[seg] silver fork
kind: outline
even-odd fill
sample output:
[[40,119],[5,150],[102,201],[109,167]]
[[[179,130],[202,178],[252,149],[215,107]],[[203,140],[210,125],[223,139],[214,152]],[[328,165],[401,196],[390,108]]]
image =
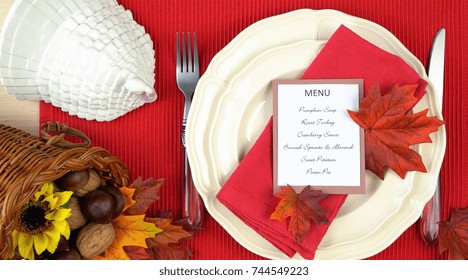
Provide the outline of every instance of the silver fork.
[[199,79],[199,63],[198,52],[195,33],[193,33],[193,53],[190,33],[187,33],[187,42],[184,33],[181,34],[181,38],[179,38],[179,33],[176,33],[176,78],[178,87],[183,93],[185,97],[184,110],[184,116],[182,122],[182,127],[181,142],[184,147],[185,167],[184,199],[182,213],[183,217],[186,218],[189,224],[196,227],[200,227],[203,222],[204,210],[201,198],[199,196],[192,182],[190,168],[187,156],[185,136],[187,119],[191,104],[191,100],[195,89]]

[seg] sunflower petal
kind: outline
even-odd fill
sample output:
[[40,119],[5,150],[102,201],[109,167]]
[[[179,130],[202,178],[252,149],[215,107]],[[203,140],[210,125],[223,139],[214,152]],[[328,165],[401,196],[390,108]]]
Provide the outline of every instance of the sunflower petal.
[[43,184],[45,185],[45,189],[46,195],[49,195],[54,193],[54,183],[50,182]]
[[58,198],[57,203],[57,207],[58,207],[62,206],[68,202],[73,193],[74,192],[69,191],[65,191],[63,192],[58,192],[54,193],[54,196]]
[[17,249],[16,248],[18,245],[19,232],[15,229],[15,231],[14,229],[12,233],[13,249]]
[[[48,232],[44,232],[45,237],[46,235],[47,241],[47,251],[49,251],[49,253],[53,254],[57,248],[58,244],[59,241],[54,237],[57,235],[50,235],[46,233]],[[58,240],[60,240],[60,236],[59,238]]]
[[43,199],[43,202],[48,202],[49,204],[49,209],[55,209],[57,204],[58,198],[53,195],[49,195]]
[[33,244],[33,240],[32,236],[26,233],[20,232],[19,231],[18,242],[18,247],[20,255],[24,258],[34,260]]
[[70,236],[71,231],[69,225],[67,221],[57,221],[56,224],[58,225],[54,225],[55,229],[55,230],[59,235],[59,239],[61,235],[62,236],[63,236],[68,240]]
[[34,235],[33,236],[34,246],[36,253],[40,255],[41,254],[44,252],[48,245],[48,240],[47,236],[43,233],[39,233]]
[[64,233],[68,224],[69,223],[64,220],[64,221],[52,221],[52,224],[54,228],[54,231],[59,233],[60,234]]
[[62,232],[62,234],[65,238],[66,239],[68,240],[70,236],[71,231],[70,228],[69,224],[66,220],[65,223],[66,224],[64,232]]
[[40,190],[36,192],[35,193],[33,197],[33,201],[38,201],[41,196],[46,196],[46,192],[48,187],[47,188],[47,183],[42,185]]
[[51,194],[53,194],[54,188],[54,184],[50,182],[43,184],[40,191],[36,192],[34,197],[36,198],[36,202],[41,195],[47,196]]
[[45,216],[46,219],[51,220],[62,221],[71,216],[71,209],[64,209],[60,208],[46,215]]
[[47,236],[48,240],[47,249],[50,253],[54,253],[57,248],[60,238],[60,233],[54,230],[53,231],[54,226],[51,226],[49,229],[51,230],[47,230],[43,233]]

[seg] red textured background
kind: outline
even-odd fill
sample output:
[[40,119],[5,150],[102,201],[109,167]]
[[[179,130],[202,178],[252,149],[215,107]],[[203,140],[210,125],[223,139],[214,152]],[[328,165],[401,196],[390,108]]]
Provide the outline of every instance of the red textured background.
[[[432,38],[440,27],[445,27],[447,31],[444,113],[447,131],[447,149],[442,171],[442,214],[444,219],[448,219],[451,209],[468,207],[467,164],[466,148],[463,144],[468,134],[467,98],[462,95],[468,91],[468,83],[463,79],[468,72],[467,48],[468,4],[463,0],[415,0],[409,1],[393,0],[356,0],[352,1],[326,0],[290,1],[268,0],[119,0],[121,4],[132,11],[137,22],[144,26],[154,42],[156,54],[156,81],[155,88],[159,96],[156,102],[142,107],[110,123],[100,123],[71,117],[48,104],[40,103],[40,122],[60,121],[85,132],[93,141],[93,145],[104,147],[123,160],[132,173],[132,178],[141,177],[166,178],[160,200],[154,209],[173,210],[176,217],[180,214],[183,177],[183,151],[180,145],[181,121],[183,110],[183,95],[179,92],[175,80],[175,31],[197,31],[201,63],[201,73],[205,71],[212,57],[240,32],[251,24],[264,18],[301,8],[323,9],[330,8],[373,21],[388,29],[426,66]],[[187,243],[193,254],[193,259],[262,259],[237,244],[212,217],[207,217],[203,230]],[[425,246],[419,236],[418,227],[413,225],[388,248],[370,259],[446,259],[446,254],[439,255],[437,249]]]

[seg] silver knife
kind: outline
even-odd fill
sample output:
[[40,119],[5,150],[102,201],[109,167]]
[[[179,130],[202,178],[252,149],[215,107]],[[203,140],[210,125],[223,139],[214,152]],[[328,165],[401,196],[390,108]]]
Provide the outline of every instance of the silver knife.
[[[437,33],[434,39],[430,55],[428,70],[428,76],[433,84],[441,113],[442,111],[444,77],[445,38],[446,36],[445,28],[441,28]],[[440,177],[438,177],[436,181],[436,189],[434,195],[425,206],[422,213],[420,223],[420,232],[423,239],[427,245],[432,246],[436,244],[438,239],[439,227],[438,223],[441,217],[440,192]]]

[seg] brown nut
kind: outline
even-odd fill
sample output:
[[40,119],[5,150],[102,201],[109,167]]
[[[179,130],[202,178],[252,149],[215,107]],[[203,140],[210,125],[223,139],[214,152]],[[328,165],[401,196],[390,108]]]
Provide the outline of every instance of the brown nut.
[[86,170],[68,172],[66,174],[55,181],[56,184],[60,189],[68,191],[74,191],[84,186],[89,180],[89,175],[90,177],[89,171],[88,169],[84,169]]
[[81,204],[81,208],[82,212],[87,219],[92,222],[102,224],[106,224],[111,222],[113,213],[115,208],[114,198],[109,193],[102,191],[94,191],[89,193],[82,199]]
[[113,213],[112,218],[113,219],[117,218],[122,212],[126,202],[126,199],[122,193],[118,188],[111,186],[109,186],[105,185],[107,186],[102,186],[97,190],[101,190],[108,193],[112,196],[114,200],[115,208]]
[[85,225],[86,224],[86,220],[80,208],[79,200],[75,197],[71,197],[69,201],[69,207],[71,210],[71,216],[67,218],[67,223],[68,221],[71,230],[73,230],[81,227]]
[[98,173],[93,169],[89,169],[89,179],[85,185],[78,189],[74,191],[74,195],[80,197],[82,197],[91,192],[97,190],[100,185],[100,179],[101,179]]
[[78,234],[76,242],[76,246],[80,253],[82,257],[87,258],[92,258],[106,251],[108,247],[112,244],[115,238],[115,232],[112,224],[101,224],[89,223],[82,228]]
[[81,260],[81,256],[79,252],[75,249],[71,248],[70,249],[53,254],[49,259],[56,260]]
[[60,189],[68,191],[73,191],[75,196],[82,197],[88,193],[95,190],[99,187],[100,183],[100,177],[98,173],[93,169],[85,169],[87,170],[69,172],[60,178],[55,181],[55,183]]
[[67,240],[64,236],[60,236],[59,243],[58,242],[57,247],[55,251],[56,252],[65,251],[69,249],[69,240]]

